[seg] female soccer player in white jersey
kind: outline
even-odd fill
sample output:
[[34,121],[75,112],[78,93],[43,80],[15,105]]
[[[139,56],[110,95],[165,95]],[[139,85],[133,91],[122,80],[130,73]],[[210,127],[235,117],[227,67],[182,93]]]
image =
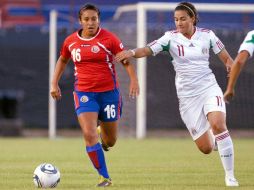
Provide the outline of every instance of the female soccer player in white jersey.
[[224,98],[226,102],[229,102],[233,97],[235,93],[235,90],[234,90],[237,80],[238,77],[248,58],[252,56],[254,51],[254,30],[253,30],[249,32],[245,38],[239,49],[238,54],[234,61],[230,75],[229,81],[228,83],[226,92],[224,94]]
[[131,57],[139,58],[151,55],[156,55],[160,52],[164,51],[169,52],[173,59],[172,62],[176,72],[175,81],[179,103],[181,117],[188,129],[199,150],[205,154],[209,154],[215,146],[215,142],[209,129],[211,128],[214,133],[223,167],[225,171],[225,182],[227,186],[238,186],[238,183],[234,176],[234,155],[233,144],[226,125],[226,113],[225,104],[222,91],[218,84],[212,71],[209,67],[209,49],[213,50],[224,64],[229,73],[233,61],[223,44],[211,30],[196,27],[198,20],[197,12],[195,8],[191,3],[184,2],[177,5],[174,12],[174,18],[176,30],[166,32],[162,37],[149,44],[145,47],[135,49],[122,52],[116,56],[117,61],[121,61],[124,59]]

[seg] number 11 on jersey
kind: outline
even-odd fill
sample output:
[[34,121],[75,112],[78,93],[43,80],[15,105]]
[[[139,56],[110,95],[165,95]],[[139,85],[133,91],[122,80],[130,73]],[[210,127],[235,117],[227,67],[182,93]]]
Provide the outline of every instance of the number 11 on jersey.
[[180,56],[184,56],[184,49],[183,45],[177,45],[178,49],[178,55]]

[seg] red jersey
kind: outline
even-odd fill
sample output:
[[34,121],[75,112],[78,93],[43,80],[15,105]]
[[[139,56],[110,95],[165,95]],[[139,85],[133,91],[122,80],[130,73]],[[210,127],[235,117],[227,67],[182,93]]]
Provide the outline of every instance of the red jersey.
[[87,39],[81,37],[78,31],[68,36],[65,40],[62,47],[60,54],[67,59],[72,58],[73,62],[74,62],[75,90],[79,91],[88,92],[103,92],[112,90],[118,87],[118,83],[114,65],[113,62],[113,55],[117,54],[123,50],[123,46],[120,40],[113,34],[105,29],[99,28],[98,32],[93,38]]

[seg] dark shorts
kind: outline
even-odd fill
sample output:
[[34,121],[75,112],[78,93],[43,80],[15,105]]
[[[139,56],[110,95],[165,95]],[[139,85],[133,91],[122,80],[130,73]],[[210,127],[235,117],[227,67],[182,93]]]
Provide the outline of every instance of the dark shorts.
[[122,98],[120,93],[118,89],[113,90],[105,92],[83,92],[75,91],[73,92],[74,98],[75,109],[77,116],[81,113],[88,112],[97,112],[98,114],[98,119],[101,121],[114,121],[118,120],[121,116],[122,112]]

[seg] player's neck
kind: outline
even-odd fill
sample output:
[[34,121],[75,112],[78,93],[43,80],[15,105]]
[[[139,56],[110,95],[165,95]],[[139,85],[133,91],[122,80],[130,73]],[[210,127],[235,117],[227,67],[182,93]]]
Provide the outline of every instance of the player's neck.
[[196,30],[196,29],[195,25],[191,30],[190,32],[183,34],[186,38],[191,39],[191,38],[194,34]]
[[95,37],[99,30],[99,27],[95,33],[91,33],[87,32],[83,29],[80,30],[79,34],[82,38],[89,39],[94,37],[94,35]]

